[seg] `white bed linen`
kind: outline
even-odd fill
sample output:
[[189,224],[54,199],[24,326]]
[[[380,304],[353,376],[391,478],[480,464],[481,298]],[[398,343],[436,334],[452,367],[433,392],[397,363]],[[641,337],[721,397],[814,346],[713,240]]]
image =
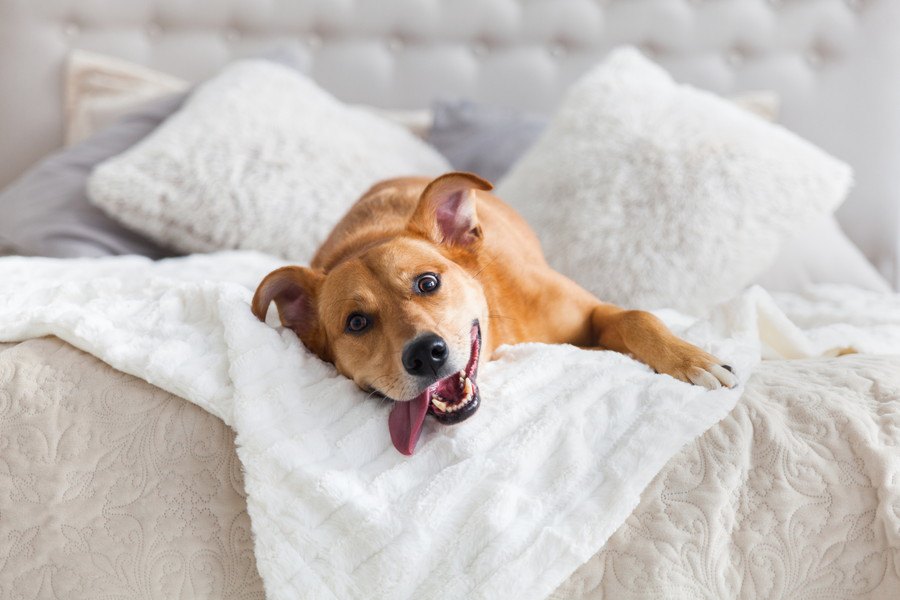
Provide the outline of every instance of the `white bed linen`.
[[[601,547],[637,504],[638,494],[684,444],[728,414],[741,390],[710,392],[651,373],[646,367],[618,354],[534,344],[502,349],[498,360],[482,371],[484,403],[479,415],[458,428],[428,427],[415,455],[407,459],[394,452],[386,428],[388,406],[372,401],[304,350],[293,334],[259,324],[249,313],[250,287],[279,262],[254,253],[225,253],[152,263],[138,258],[73,261],[14,258],[0,260],[0,340],[12,341],[53,334],[123,370],[184,397],[219,416],[237,430],[238,453],[244,466],[258,565],[269,596],[276,598],[312,597],[544,597]],[[824,329],[809,339],[782,314],[759,287],[684,332],[686,336],[732,362],[745,382],[762,351],[800,356],[819,352],[834,339],[862,350],[896,347],[895,330],[847,326],[836,336]],[[900,301],[891,301],[884,319],[900,324]],[[677,330],[688,322],[674,314],[664,314]]]

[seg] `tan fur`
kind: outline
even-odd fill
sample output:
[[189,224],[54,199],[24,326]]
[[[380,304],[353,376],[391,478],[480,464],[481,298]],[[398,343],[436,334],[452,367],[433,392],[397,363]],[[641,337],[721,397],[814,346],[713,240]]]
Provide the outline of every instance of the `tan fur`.
[[[717,381],[732,386],[735,381],[715,357],[677,338],[653,315],[605,304],[546,264],[536,235],[516,212],[489,192],[491,185],[471,174],[452,173],[431,181],[419,178],[392,179],[374,186],[348,212],[318,251],[310,267],[290,267],[273,272],[260,284],[253,301],[253,313],[263,320],[270,301],[276,301],[284,325],[292,328],[310,349],[366,390],[376,390],[395,400],[408,400],[420,392],[421,384],[405,374],[400,358],[404,345],[421,333],[435,332],[447,341],[453,366],[459,370],[469,355],[469,332],[473,318],[482,323],[483,360],[489,360],[496,346],[524,342],[564,343],[608,349],[632,355],[659,372],[714,388]],[[454,218],[467,226],[453,239],[443,234],[437,220],[442,198],[462,198]],[[413,294],[412,279],[424,272],[439,273],[443,281],[439,292],[428,296]],[[347,334],[344,323],[355,310],[373,316],[372,330],[362,335]]]

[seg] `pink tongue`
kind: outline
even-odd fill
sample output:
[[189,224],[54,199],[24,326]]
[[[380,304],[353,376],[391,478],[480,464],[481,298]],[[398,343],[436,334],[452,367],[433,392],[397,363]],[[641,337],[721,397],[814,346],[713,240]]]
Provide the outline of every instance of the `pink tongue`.
[[420,435],[430,402],[430,394],[428,389],[411,401],[395,402],[389,417],[389,429],[392,441],[396,449],[405,455],[412,455]]

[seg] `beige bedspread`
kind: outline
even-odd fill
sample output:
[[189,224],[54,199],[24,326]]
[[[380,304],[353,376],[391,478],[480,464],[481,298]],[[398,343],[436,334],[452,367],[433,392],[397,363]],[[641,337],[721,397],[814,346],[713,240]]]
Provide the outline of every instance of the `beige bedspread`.
[[25,599],[149,598],[169,600],[195,598],[250,600],[264,597],[256,567],[244,497],[241,468],[234,447],[234,434],[222,421],[194,405],[134,377],[120,373],[95,358],[55,338],[42,338],[0,348],[0,600]]
[[[900,473],[895,468],[900,454],[900,357],[859,356],[837,358],[763,362],[731,414],[673,458],[643,493],[638,507],[599,553],[558,589],[553,598],[594,597],[621,600],[637,598],[835,600],[855,598],[898,600],[900,594]],[[798,372],[805,380],[804,389],[797,389]]]
[[[900,453],[900,358],[849,355],[843,358],[763,363],[731,415],[671,460],[644,493],[640,505],[605,547],[556,591],[553,598],[897,598],[900,593],[900,473],[889,470],[886,452]],[[112,368],[52,337],[0,346],[0,598],[263,598],[262,586],[255,567],[240,470],[231,432],[221,421],[193,405]],[[835,361],[853,369],[854,377],[833,377]],[[810,385],[796,389],[798,368]]]

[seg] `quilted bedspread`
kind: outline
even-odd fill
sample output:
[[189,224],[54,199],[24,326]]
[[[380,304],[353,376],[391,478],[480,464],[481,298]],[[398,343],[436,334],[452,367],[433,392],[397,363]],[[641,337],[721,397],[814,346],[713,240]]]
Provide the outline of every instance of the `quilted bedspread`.
[[[134,373],[215,413],[238,431],[238,453],[244,465],[257,562],[269,597],[404,596],[420,593],[444,597],[493,597],[502,591],[521,597],[544,597],[585,563],[556,593],[593,588],[610,564],[635,566],[621,590],[647,594],[655,584],[696,597],[698,588],[717,598],[726,590],[746,592],[748,577],[764,570],[761,552],[742,556],[728,543],[722,551],[714,534],[702,538],[704,518],[665,508],[675,532],[644,525],[649,540],[673,539],[666,562],[636,553],[616,564],[615,537],[598,556],[597,551],[634,508],[642,488],[659,484],[663,466],[685,444],[729,412],[739,395],[729,391],[708,392],[654,375],[641,365],[619,355],[536,345],[506,349],[485,371],[485,395],[505,404],[502,418],[485,418],[480,427],[428,430],[424,446],[411,460],[393,454],[384,423],[386,407],[359,402],[362,394],[303,351],[292,334],[254,323],[246,309],[251,284],[274,264],[270,258],[244,254],[170,261],[156,265],[137,259],[72,262],[18,259],[0,261],[4,303],[0,308],[0,337],[11,341],[54,333],[126,372]],[[761,289],[686,330],[686,336],[733,360],[745,380],[761,353],[800,357],[834,345],[878,353],[897,349],[900,302],[888,298],[879,317],[836,326],[823,321],[840,313],[839,301],[817,313],[807,311],[807,333],[795,328]],[[856,462],[877,492],[868,540],[882,542],[882,563],[896,569],[897,499],[896,407],[891,385],[894,362],[877,359],[870,381],[887,391],[880,396],[862,393],[858,428],[842,429],[841,439],[857,434],[854,456],[864,447],[883,473],[876,480]],[[706,488],[736,489],[729,477],[741,476],[755,453],[728,468],[706,469],[715,462],[701,454],[674,483],[665,476],[665,501]],[[836,401],[870,357],[850,357],[825,361],[822,406],[842,405]],[[808,571],[834,582],[839,570],[821,569],[847,553],[830,546],[818,562],[803,558],[796,569],[788,560],[784,580],[793,586]],[[706,579],[689,572],[676,558],[701,540],[716,564],[700,566]],[[770,387],[805,388],[812,369],[804,362],[786,363],[783,379]],[[699,511],[733,531],[746,521],[727,522],[729,503],[707,494],[717,512]],[[787,531],[795,536],[822,526],[812,510]],[[716,443],[723,448],[742,443],[738,430]],[[576,419],[582,426],[574,440],[560,437]],[[764,387],[761,397],[783,406],[786,401]],[[788,473],[799,486],[806,471],[792,467]],[[677,329],[688,324],[686,318],[664,315]],[[847,580],[873,579],[868,572],[846,574]],[[874,426],[862,417],[880,406]],[[616,535],[632,528],[640,507]],[[734,514],[757,514],[740,504]],[[522,389],[541,391],[528,399]],[[780,529],[770,522],[769,539]]]
[[[896,493],[884,481],[887,453],[900,445],[900,427],[881,416],[898,407],[900,378],[896,357],[850,356],[837,359],[762,362],[750,380],[731,414],[674,456],[641,494],[639,506],[600,551],[558,588],[552,599],[727,598],[822,598],[895,600],[900,584],[896,543],[889,542],[888,531],[896,521]],[[101,597],[164,600],[207,598],[251,600],[264,598],[254,559],[241,472],[231,430],[217,417],[144,381],[121,373],[56,338],[43,338],[0,347],[0,507],[0,599],[43,598],[86,600]],[[807,386],[789,385],[798,370],[818,382],[812,397]]]
[[551,597],[555,600],[581,598],[758,599],[847,599],[890,600],[900,597],[900,411],[900,357],[850,356],[841,358],[766,362],[757,370],[736,408],[723,420],[673,458],[642,494],[641,503],[600,551],[573,574]]

